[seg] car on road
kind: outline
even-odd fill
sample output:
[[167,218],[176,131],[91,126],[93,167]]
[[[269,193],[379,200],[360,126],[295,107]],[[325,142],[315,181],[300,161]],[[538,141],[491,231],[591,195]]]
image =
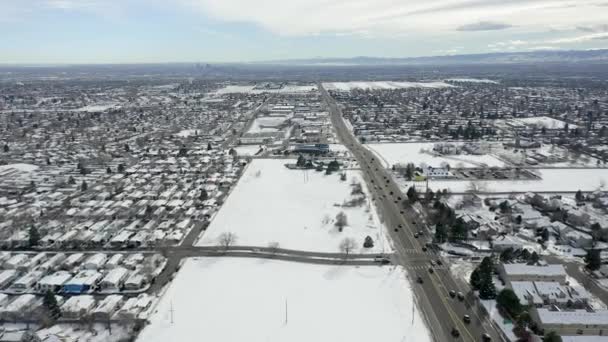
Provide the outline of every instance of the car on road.
[[383,265],[388,264],[390,263],[390,259],[384,256],[375,256],[373,261],[379,263]]
[[455,328],[452,328],[451,334],[454,338],[458,338],[460,335],[460,333],[458,329],[454,327]]
[[435,266],[435,261],[431,260],[430,262],[431,266]]
[[398,225],[399,228],[403,228],[403,225],[401,224]]
[[415,233],[414,236],[416,238],[418,238],[419,237],[418,233]]
[[417,233],[422,236],[423,234],[424,236],[424,232],[421,230]]
[[398,228],[394,228],[394,231],[397,232],[400,230]]
[[434,273],[434,269],[431,267],[429,267],[428,271],[429,269],[429,273],[433,274]]
[[391,190],[390,195],[393,196],[394,194],[393,190],[392,192]]
[[[403,199],[399,196],[397,199],[400,201]],[[402,211],[401,213],[403,213]]]
[[412,221],[412,224],[415,225],[416,225],[416,221]]
[[422,249],[423,252],[426,252],[428,250],[426,246],[423,246]]
[[437,259],[436,263],[438,263],[436,264],[440,266],[443,265],[442,261],[439,259]]
[[465,298],[463,293],[462,292],[458,292],[457,295],[457,296],[460,301],[463,301],[464,299]]
[[417,276],[417,282],[421,284],[423,283],[423,280],[421,276]]
[[463,317],[463,321],[468,324],[471,323],[471,317],[468,315],[464,315]]
[[482,336],[482,342],[491,342],[492,340],[491,336],[487,333],[484,333]]
[[400,211],[400,214],[404,214],[404,211]]
[[450,297],[453,298],[456,296],[456,291],[452,290],[450,290],[449,293]]

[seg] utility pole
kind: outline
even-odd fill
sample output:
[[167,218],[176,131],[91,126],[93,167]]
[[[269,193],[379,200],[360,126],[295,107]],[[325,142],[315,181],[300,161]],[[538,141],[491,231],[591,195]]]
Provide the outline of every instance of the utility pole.
[[288,311],[287,300],[285,297],[285,323],[283,324],[287,325],[288,321]]
[[173,315],[174,313],[173,304],[171,300],[170,313],[170,323],[173,324],[174,322]]

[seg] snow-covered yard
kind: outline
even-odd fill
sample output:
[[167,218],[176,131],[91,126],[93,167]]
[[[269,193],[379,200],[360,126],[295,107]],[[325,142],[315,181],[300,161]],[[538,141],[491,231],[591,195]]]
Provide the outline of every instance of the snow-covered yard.
[[387,143],[385,144],[366,144],[365,146],[377,155],[386,167],[390,167],[395,164],[400,163],[413,163],[418,166],[424,163],[432,167],[440,167],[442,163],[447,163],[452,167],[479,167],[483,165],[490,167],[496,166],[501,167],[505,165],[502,161],[491,155],[471,155],[465,154],[436,156],[432,150],[435,143]]
[[[543,179],[539,180],[511,181],[507,180],[501,181],[476,181],[477,187],[485,192],[557,192],[561,191],[566,192],[574,192],[578,190],[587,191],[594,191],[605,185],[608,180],[608,169],[537,169]],[[444,181],[430,180],[429,187],[434,190],[441,189],[447,189],[452,192],[464,192],[469,189],[471,182],[467,181]],[[405,188],[412,184],[404,184]]]
[[323,83],[323,87],[327,90],[331,90],[348,92],[354,89],[368,89],[372,90],[377,89],[391,89],[414,88],[441,88],[454,87],[454,86],[441,81],[423,82],[403,82],[381,81],[364,81],[356,82],[335,82]]
[[9,172],[14,171],[23,172],[27,173],[36,171],[39,167],[35,165],[19,163],[19,164],[0,165],[0,172],[4,172],[5,171]]
[[261,133],[276,132],[280,129],[278,127],[285,123],[288,117],[282,116],[277,117],[261,117],[254,120],[252,124],[247,133]]
[[[295,163],[295,160],[255,159],[251,163],[199,242],[198,245],[218,245],[220,234],[230,231],[236,235],[236,245],[258,246],[265,247],[274,242],[278,242],[281,248],[325,252],[340,252],[339,245],[344,238],[349,237],[356,241],[356,252],[374,252],[390,250],[390,245],[384,240],[384,230],[371,204],[366,188],[359,171],[346,170],[347,180],[341,182],[339,172],[330,175],[312,170],[291,170],[285,167],[284,163]],[[353,189],[352,182],[359,182],[367,196],[361,205],[350,207],[342,205],[355,198],[351,193]],[[348,224],[339,232],[336,226],[336,215],[341,212],[346,214]],[[375,241],[374,248],[366,249],[362,247],[364,239],[369,235]]]
[[195,258],[186,261],[158,305],[150,320],[151,324],[143,330],[137,342],[196,341],[230,342],[237,341],[264,342],[336,342],[401,341],[422,342],[431,341],[428,330],[418,310],[414,309],[413,293],[401,267],[366,266],[362,267],[315,265],[282,261],[232,258]]

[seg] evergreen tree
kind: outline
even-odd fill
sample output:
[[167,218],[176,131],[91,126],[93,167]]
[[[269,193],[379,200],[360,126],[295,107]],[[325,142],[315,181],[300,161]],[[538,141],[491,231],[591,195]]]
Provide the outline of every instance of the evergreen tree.
[[88,189],[88,185],[84,179],[81,185],[81,191],[86,191]]
[[117,168],[117,172],[120,173],[124,173],[125,169],[125,168],[124,164],[120,163],[121,164],[118,164]]
[[596,249],[591,249],[587,251],[587,255],[585,257],[586,268],[591,271],[595,271],[599,269],[601,266],[601,261],[600,250]]
[[537,263],[540,259],[540,258],[539,254],[535,251],[531,254],[529,261],[529,264],[533,265]]
[[500,292],[496,298],[497,304],[509,313],[513,317],[517,317],[522,311],[522,306],[517,296],[513,290],[506,288]]
[[3,148],[4,153],[8,153],[10,150],[9,146],[7,145],[9,144],[5,144]]
[[69,176],[68,180],[68,184],[72,185],[76,184],[76,182],[74,178],[72,177],[74,176]]
[[366,236],[365,240],[364,241],[363,247],[366,248],[372,248],[374,245],[373,238],[372,240],[371,236]]
[[304,166],[306,162],[305,158],[301,155],[300,154],[296,162],[296,166],[298,167],[302,167]]
[[212,146],[210,142],[209,142],[207,146],[207,151],[208,151],[212,150]]
[[201,189],[201,192],[199,196],[199,200],[204,201],[208,199],[208,194],[206,190],[205,189]]
[[584,200],[584,195],[583,195],[581,190],[578,190],[575,195],[575,199],[579,202],[585,201]]
[[500,260],[503,262],[508,262],[512,261],[513,257],[513,253],[514,251],[512,247],[509,247],[501,252],[500,256]]
[[442,223],[438,223],[435,228],[435,239],[437,243],[445,243],[448,238],[448,233],[447,229]]
[[61,311],[54,294],[53,292],[49,290],[45,294],[43,300],[43,305],[47,311],[49,316],[53,321],[57,319],[61,316]]
[[543,341],[544,342],[562,342],[562,340],[561,336],[554,331],[550,331],[544,336]]
[[418,199],[418,195],[416,190],[412,185],[408,190],[406,194],[409,200],[413,203],[417,201]]
[[450,231],[451,235],[451,240],[455,241],[459,241],[466,240],[467,236],[467,229],[465,225],[462,221],[463,220],[456,220],[452,226]]
[[29,230],[29,246],[31,247],[38,246],[40,239],[40,235],[37,228],[36,227],[32,225]]
[[111,168],[109,167],[107,167],[106,172],[107,174],[111,174],[112,172]]
[[479,290],[481,286],[482,282],[480,272],[478,268],[477,268],[475,269],[474,269],[470,276],[470,284],[474,291],[475,290]]
[[130,146],[128,144],[124,144],[124,151],[126,152],[130,152]]

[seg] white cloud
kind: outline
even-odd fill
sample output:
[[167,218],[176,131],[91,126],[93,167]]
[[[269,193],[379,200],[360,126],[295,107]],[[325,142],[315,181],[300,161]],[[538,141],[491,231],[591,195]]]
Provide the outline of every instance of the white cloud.
[[179,0],[198,9],[208,16],[218,19],[234,22],[243,22],[255,24],[280,35],[306,35],[339,32],[343,34],[349,32],[366,32],[373,35],[404,35],[424,33],[440,33],[451,32],[459,28],[469,28],[482,23],[500,23],[501,28],[516,26],[532,32],[544,31],[551,25],[574,27],[581,24],[583,20],[588,24],[598,25],[605,22],[605,13],[598,6],[603,2],[598,0],[411,0],[215,0]]

